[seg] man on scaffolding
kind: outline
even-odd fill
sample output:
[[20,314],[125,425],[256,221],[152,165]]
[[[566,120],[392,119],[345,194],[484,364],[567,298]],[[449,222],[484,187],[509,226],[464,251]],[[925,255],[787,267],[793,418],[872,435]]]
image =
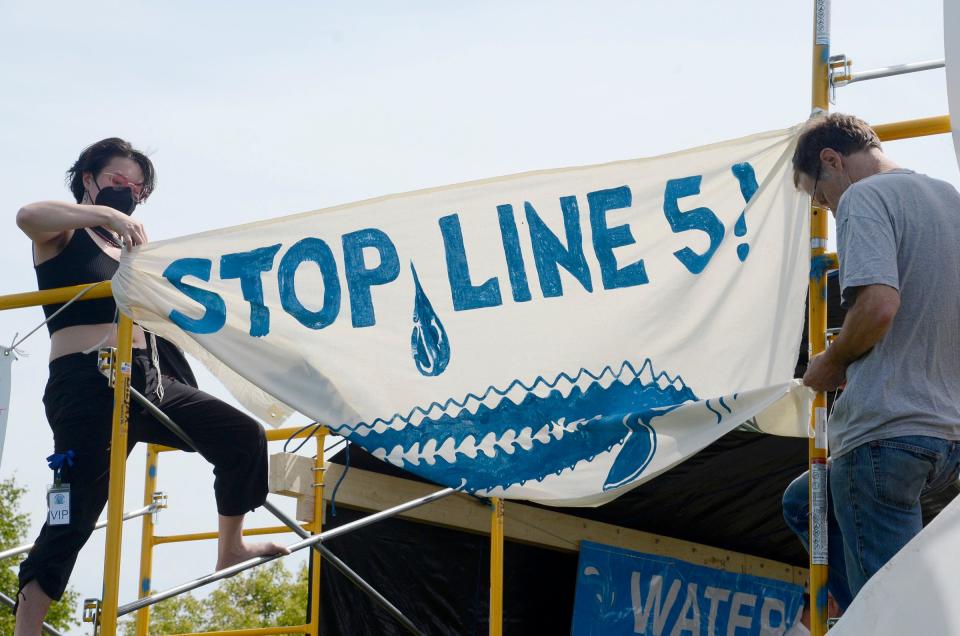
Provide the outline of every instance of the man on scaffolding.
[[[844,610],[874,574],[922,529],[920,496],[946,488],[957,480],[960,463],[960,250],[960,194],[952,185],[899,167],[883,154],[877,134],[862,120],[846,114],[828,114],[812,119],[800,136],[793,160],[795,184],[810,195],[815,205],[833,210],[837,224],[842,304],[847,310],[842,329],[830,348],[810,360],[803,382],[817,391],[834,391],[846,384],[829,418],[830,551],[830,592]],[[807,546],[807,474],[790,484],[784,496],[784,514],[788,524]]]

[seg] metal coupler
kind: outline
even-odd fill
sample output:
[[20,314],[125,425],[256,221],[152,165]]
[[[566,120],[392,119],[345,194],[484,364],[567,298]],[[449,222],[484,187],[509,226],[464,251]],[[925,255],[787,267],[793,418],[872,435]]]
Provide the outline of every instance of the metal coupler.
[[84,623],[93,623],[93,636],[97,636],[100,624],[101,604],[101,600],[96,598],[86,598],[83,603],[83,614],[82,619]]
[[110,387],[114,387],[115,375],[114,369],[116,360],[116,349],[111,347],[103,347],[98,350],[98,359],[97,363],[99,371],[108,379],[108,383]]
[[156,491],[153,495],[152,502],[154,509],[152,513],[153,523],[157,524],[158,520],[159,510],[168,508],[168,497],[163,491]]

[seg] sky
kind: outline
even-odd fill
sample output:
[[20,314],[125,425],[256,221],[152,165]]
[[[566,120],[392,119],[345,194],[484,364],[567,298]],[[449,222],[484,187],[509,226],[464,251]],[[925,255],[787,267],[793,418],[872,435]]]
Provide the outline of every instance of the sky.
[[[3,0],[0,11],[0,295],[36,289],[28,241],[13,221],[19,207],[41,199],[68,199],[63,174],[84,147],[106,136],[122,136],[150,154],[158,171],[158,186],[148,203],[137,210],[153,241],[394,193],[533,170],[651,156],[796,124],[809,116],[813,3],[746,0],[736,3],[676,2],[283,2],[34,2]],[[846,53],[860,70],[943,57],[942,4],[936,1],[836,0],[832,8],[832,53]],[[23,504],[35,535],[45,516],[44,489],[51,479],[43,457],[52,452],[52,438],[41,407],[49,342],[43,329],[22,346],[30,354],[14,363],[14,393],[0,478],[12,477],[29,489]],[[948,113],[943,70],[839,87],[833,109],[856,114],[874,124]],[[216,521],[210,467],[200,458],[180,453],[161,456],[159,486],[170,496],[170,509],[161,513],[159,534],[213,530]],[[948,135],[888,143],[885,150],[899,164],[960,185],[960,173]],[[157,548],[152,586],[159,591],[212,571],[216,557],[213,543],[165,545]],[[98,532],[81,553],[70,585],[84,597],[101,596],[103,534]],[[121,603],[134,599],[137,586],[139,523],[124,527]],[[42,321],[40,308],[0,312],[0,342],[7,344]],[[145,450],[138,446],[128,462],[126,509],[140,507]],[[234,402],[210,374],[198,369],[203,389]],[[252,515],[251,525],[274,525],[263,512]],[[275,499],[292,512],[293,500]]]

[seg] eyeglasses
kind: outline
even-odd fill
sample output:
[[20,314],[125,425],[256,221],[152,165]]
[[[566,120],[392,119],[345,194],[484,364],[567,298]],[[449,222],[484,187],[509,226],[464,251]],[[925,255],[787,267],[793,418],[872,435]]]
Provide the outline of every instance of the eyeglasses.
[[818,194],[818,186],[822,168],[822,164],[818,163],[814,184],[811,193],[811,199],[813,204],[824,209],[829,209],[829,204],[824,197]]
[[138,183],[131,181],[123,175],[118,173],[103,171],[100,175],[107,176],[110,180],[110,187],[121,189],[130,188],[134,198],[138,203],[146,199],[150,195],[150,190],[145,187],[143,183]]

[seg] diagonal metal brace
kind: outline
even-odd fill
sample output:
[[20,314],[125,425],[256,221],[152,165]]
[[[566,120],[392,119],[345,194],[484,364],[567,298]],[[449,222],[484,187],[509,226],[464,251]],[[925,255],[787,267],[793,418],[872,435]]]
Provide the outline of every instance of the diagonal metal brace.
[[[201,577],[192,581],[138,600],[122,606],[118,608],[117,617],[122,616],[156,603],[239,573],[283,557],[279,554],[256,557]],[[387,509],[321,533],[287,546],[288,550],[292,553],[363,527],[459,492],[459,489],[449,487],[420,498]]]
[[[424,636],[422,632],[395,606],[326,547],[321,544],[314,544],[313,548],[327,561],[389,613],[411,633],[420,636]],[[263,506],[304,540],[312,536],[301,528],[296,522],[270,502],[266,501]]]

